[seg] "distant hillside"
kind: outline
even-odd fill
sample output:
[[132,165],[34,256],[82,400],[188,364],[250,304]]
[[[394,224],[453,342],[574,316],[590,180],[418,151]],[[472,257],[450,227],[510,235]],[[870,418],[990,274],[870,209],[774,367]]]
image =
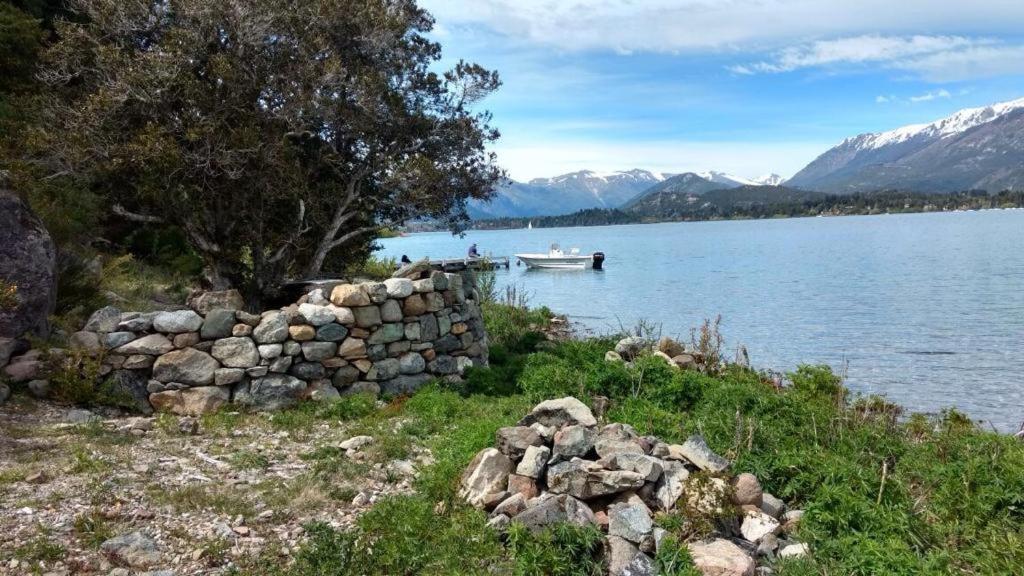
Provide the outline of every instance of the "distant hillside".
[[736,210],[749,211],[756,207],[819,201],[825,198],[826,194],[792,188],[787,186],[762,186],[747,185],[733,188],[710,190],[702,193],[679,191],[668,189],[645,194],[625,209],[647,219],[678,219],[697,216],[708,217],[727,214]]
[[662,196],[681,195],[699,195],[722,188],[722,184],[713,182],[695,173],[689,172],[670,177],[646,189],[621,206],[624,211],[641,202],[645,198],[652,195]]
[[947,192],[971,189],[986,190],[993,193],[1005,189],[1024,190],[1024,99],[984,107],[967,109],[935,122],[906,126],[882,133],[864,134],[850,138],[824,153],[786,182],[788,186],[838,193],[895,189],[928,192]]
[[469,203],[469,215],[475,219],[566,214],[590,208],[613,208],[621,205],[652,185],[662,181],[665,177],[658,173],[636,169],[622,172],[599,172],[587,170],[566,174],[550,178],[538,178],[525,183],[510,181],[497,190],[494,198],[488,203],[476,201]]

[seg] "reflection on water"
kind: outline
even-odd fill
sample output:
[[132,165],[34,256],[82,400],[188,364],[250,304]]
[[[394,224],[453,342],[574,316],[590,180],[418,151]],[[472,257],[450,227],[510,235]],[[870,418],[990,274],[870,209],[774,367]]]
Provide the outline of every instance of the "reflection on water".
[[529,270],[515,266],[498,272],[499,284],[514,283],[529,294],[531,305],[546,305],[598,332],[613,332],[645,319],[661,324],[663,333],[688,339],[690,328],[721,313],[730,351],[742,341],[756,366],[787,370],[801,363],[825,363],[840,369],[848,363],[848,384],[857,392],[882,394],[915,410],[935,411],[952,404],[1007,431],[1024,421],[1024,210],[960,213],[663,224],[578,228],[471,232],[461,239],[442,232],[382,240],[385,256],[451,257],[461,254],[475,241],[483,254],[506,256],[519,252],[545,252],[553,241],[586,253],[601,250],[607,255],[604,270]]

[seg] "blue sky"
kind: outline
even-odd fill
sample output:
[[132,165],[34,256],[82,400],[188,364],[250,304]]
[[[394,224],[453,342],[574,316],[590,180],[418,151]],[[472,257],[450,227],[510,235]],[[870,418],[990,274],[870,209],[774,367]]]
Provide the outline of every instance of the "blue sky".
[[485,0],[420,0],[438,21],[433,36],[443,44],[446,66],[462,58],[499,71],[505,85],[485,102],[503,136],[495,148],[510,176],[522,180],[583,169],[612,170],[639,168],[669,172],[714,169],[752,178],[772,171],[789,177],[816,156],[848,136],[937,119],[960,109],[1024,97],[1024,0]]

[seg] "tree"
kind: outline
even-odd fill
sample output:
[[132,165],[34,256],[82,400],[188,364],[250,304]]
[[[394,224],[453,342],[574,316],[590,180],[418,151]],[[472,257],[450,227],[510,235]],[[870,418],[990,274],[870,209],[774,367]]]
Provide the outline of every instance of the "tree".
[[53,175],[84,180],[116,216],[139,222],[166,222],[180,227],[206,263],[208,280],[214,288],[240,287],[253,307],[275,292],[284,277],[317,277],[329,261],[344,262],[349,255],[363,253],[378,229],[418,218],[438,219],[457,232],[467,223],[466,200],[487,198],[502,175],[486,145],[498,138],[489,113],[473,111],[476,104],[500,85],[498,74],[462,61],[444,74],[433,71],[442,53],[439,45],[425,37],[434,20],[412,0],[71,0],[74,21],[57,22],[58,41],[45,54],[41,77],[51,89],[38,139]]

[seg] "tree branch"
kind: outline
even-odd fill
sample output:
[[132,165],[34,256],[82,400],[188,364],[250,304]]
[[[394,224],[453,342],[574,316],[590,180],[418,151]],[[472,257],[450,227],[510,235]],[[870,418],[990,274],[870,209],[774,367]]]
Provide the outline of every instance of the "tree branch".
[[120,204],[114,204],[112,208],[113,213],[126,219],[134,222],[149,223],[162,223],[166,221],[161,217],[142,214],[131,212],[127,210]]

